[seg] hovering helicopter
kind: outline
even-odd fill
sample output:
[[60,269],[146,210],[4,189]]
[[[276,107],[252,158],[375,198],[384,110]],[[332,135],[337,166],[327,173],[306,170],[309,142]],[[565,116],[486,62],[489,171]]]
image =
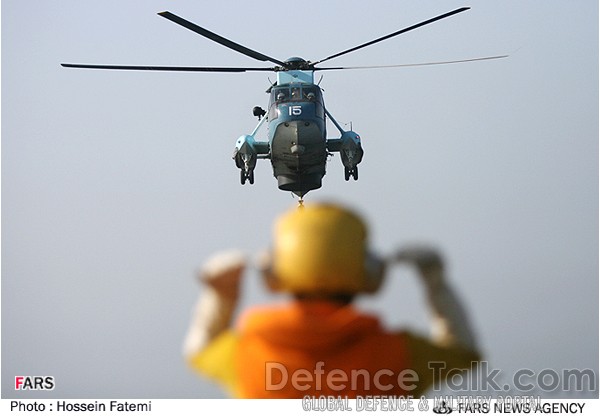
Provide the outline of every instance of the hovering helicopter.
[[[336,151],[340,154],[346,180],[358,180],[358,166],[364,155],[360,136],[352,130],[344,130],[328,111],[324,104],[322,90],[314,80],[314,71],[394,67],[441,64],[504,58],[506,55],[455,61],[379,66],[351,67],[321,67],[322,63],[462,12],[471,8],[462,7],[316,61],[308,61],[299,57],[291,57],[284,61],[268,56],[234,42],[167,11],[157,14],[171,21],[226,47],[259,61],[274,63],[272,67],[189,67],[70,64],[62,63],[62,67],[92,69],[166,71],[217,72],[233,73],[253,71],[276,72],[277,78],[267,91],[271,95],[267,111],[256,105],[252,113],[260,120],[251,134],[240,136],[236,141],[233,158],[240,171],[240,182],[254,184],[254,172],[258,159],[270,159],[274,176],[277,180],[279,189],[292,192],[299,197],[301,203],[305,194],[322,186],[322,180],[326,173],[326,163],[329,156]],[[339,137],[327,139],[326,126],[327,117],[339,131]],[[267,121],[268,141],[256,140],[256,134]]]

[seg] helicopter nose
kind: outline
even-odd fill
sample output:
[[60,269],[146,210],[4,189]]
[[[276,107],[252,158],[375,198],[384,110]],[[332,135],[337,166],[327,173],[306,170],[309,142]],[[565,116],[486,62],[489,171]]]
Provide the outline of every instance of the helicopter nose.
[[301,155],[305,152],[306,148],[305,146],[295,144],[291,146],[290,150],[293,155]]

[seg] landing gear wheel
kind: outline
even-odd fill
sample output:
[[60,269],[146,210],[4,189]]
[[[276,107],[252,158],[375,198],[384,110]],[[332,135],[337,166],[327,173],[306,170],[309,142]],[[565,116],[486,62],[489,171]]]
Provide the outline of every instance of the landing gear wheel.
[[355,167],[351,169],[347,167],[344,167],[345,180],[348,181],[350,178],[352,176],[354,180],[358,180],[358,168],[356,165]]
[[246,172],[246,170],[242,169],[240,171],[240,180],[242,185],[246,184],[246,180],[248,180],[250,184],[254,184],[254,174],[253,170],[250,170]]

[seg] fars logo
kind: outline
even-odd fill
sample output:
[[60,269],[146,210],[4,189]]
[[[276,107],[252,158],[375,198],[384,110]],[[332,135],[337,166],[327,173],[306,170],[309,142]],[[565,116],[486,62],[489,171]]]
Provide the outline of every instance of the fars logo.
[[55,386],[54,377],[52,376],[15,376],[15,390],[53,390]]

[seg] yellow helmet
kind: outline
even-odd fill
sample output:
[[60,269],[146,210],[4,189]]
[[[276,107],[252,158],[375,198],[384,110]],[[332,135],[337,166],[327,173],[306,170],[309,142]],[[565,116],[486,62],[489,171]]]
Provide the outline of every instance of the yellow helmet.
[[340,294],[351,295],[363,292],[375,292],[379,287],[384,275],[384,263],[369,253],[367,246],[367,227],[361,218],[352,211],[334,204],[311,204],[292,210],[282,215],[275,223],[273,233],[273,245],[269,265],[264,271],[267,283],[272,290],[308,295],[329,295]]

